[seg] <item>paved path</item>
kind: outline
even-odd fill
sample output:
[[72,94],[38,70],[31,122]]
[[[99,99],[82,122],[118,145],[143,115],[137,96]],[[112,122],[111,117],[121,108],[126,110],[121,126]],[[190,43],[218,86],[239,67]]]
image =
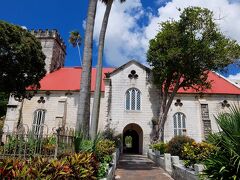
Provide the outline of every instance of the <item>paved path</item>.
[[141,155],[133,155],[125,154],[120,157],[120,158],[115,174],[115,180],[173,180],[164,170],[156,166],[154,162],[150,160],[146,157]]

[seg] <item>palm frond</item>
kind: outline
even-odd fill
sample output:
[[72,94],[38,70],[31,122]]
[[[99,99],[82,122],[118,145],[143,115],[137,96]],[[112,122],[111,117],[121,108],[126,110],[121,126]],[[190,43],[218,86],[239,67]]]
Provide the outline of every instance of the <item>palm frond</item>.
[[[99,0],[106,5],[111,1],[112,2],[114,0]],[[122,3],[126,2],[126,0],[119,0],[120,3]]]
[[69,41],[73,46],[74,47],[78,46],[76,45],[80,46],[81,44],[82,39],[80,33],[79,32],[75,30],[76,31],[72,31],[70,32]]
[[235,178],[240,178],[240,107],[233,104],[229,109],[229,113],[221,113],[215,118],[217,123],[219,127],[220,132],[209,135],[208,141],[213,144],[219,148],[216,154],[209,158],[205,163],[206,168],[205,172],[210,175],[211,173],[211,179],[219,179],[228,177]]

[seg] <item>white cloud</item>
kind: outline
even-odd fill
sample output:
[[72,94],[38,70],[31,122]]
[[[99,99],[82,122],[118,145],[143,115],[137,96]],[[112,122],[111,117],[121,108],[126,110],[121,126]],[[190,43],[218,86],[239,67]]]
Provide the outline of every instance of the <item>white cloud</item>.
[[240,3],[231,3],[226,0],[210,0],[212,1],[206,0],[174,0],[171,2],[167,3],[165,7],[160,7],[158,10],[158,16],[152,18],[150,23],[146,28],[146,34],[147,38],[153,38],[155,35],[159,27],[157,23],[168,20],[169,18],[178,19],[180,14],[177,8],[179,8],[183,9],[189,6],[198,6],[207,8],[213,11],[214,13],[215,19],[219,19],[220,16],[223,19],[215,21],[219,24],[220,28],[224,34],[234,39],[238,40],[239,43],[240,41],[240,7]]
[[[144,16],[144,10],[140,1],[141,0],[129,0],[122,4],[117,1],[114,2],[110,16],[108,26],[105,43],[105,58],[110,66],[111,65],[117,66],[121,65],[131,59],[136,58],[134,59],[144,60],[145,53],[146,51],[145,46],[142,41],[142,37],[141,37],[143,33],[141,29],[138,24],[139,19]],[[97,43],[99,34],[101,28],[101,24],[103,16],[105,9],[105,5],[98,3],[95,25],[94,35],[94,39]]]
[[[239,0],[231,0],[231,2],[227,0],[172,0],[171,2],[167,2],[164,6],[158,8],[158,12],[157,15],[153,15],[150,9],[144,9],[140,0],[127,0],[125,3],[121,4],[117,1],[114,2],[110,16],[106,37],[105,48],[105,59],[109,65],[119,66],[131,59],[136,59],[143,63],[146,63],[146,56],[145,56],[148,46],[148,41],[155,36],[159,28],[159,23],[167,20],[171,18],[174,19],[179,19],[179,12],[176,8],[180,8],[182,9],[189,6],[199,6],[208,8],[213,11],[216,19],[223,16],[223,19],[217,21],[222,32],[229,37],[236,39],[240,44],[240,4]],[[95,42],[97,42],[101,26],[102,18],[106,7],[100,2],[98,6],[95,25],[94,38]],[[147,18],[149,22],[146,26],[142,27],[139,22],[141,22],[142,18]],[[160,0],[161,3],[164,0]]]
[[171,0],[157,0],[154,2],[156,3],[154,4],[158,6],[163,5],[165,4],[169,1]]
[[230,75],[229,74],[228,79],[233,80],[240,80],[240,73],[238,73],[234,75]]
[[27,27],[25,26],[21,26],[22,29],[27,30]]

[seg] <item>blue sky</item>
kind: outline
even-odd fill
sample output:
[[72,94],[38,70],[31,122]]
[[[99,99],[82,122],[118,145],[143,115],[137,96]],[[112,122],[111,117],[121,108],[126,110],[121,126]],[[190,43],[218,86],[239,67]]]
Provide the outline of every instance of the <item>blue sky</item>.
[[[127,2],[123,4],[118,3],[118,0],[114,3],[109,21],[109,26],[106,38],[106,42],[104,54],[104,66],[118,66],[126,62],[130,59],[136,59],[145,64],[146,60],[145,56],[149,39],[153,38],[159,28],[158,23],[172,18],[177,19],[178,15],[177,8],[183,8],[189,6],[199,6],[206,7],[214,11],[216,18],[220,16],[225,17],[223,21],[218,23],[221,29],[227,36],[237,40],[240,44],[240,0],[154,0],[127,0]],[[43,0],[39,1],[27,0],[9,0],[7,1],[2,1],[0,9],[0,19],[17,25],[25,26],[29,29],[57,29],[65,41],[67,48],[67,54],[65,64],[65,66],[77,66],[80,64],[78,56],[77,49],[73,48],[68,42],[69,32],[76,29],[80,31],[81,35],[84,36],[84,30],[83,26],[87,13],[88,0],[71,0],[67,1],[61,0]],[[96,66],[97,52],[97,41],[101,25],[101,21],[105,8],[103,4],[99,3],[97,12],[94,36],[94,46],[93,65]],[[235,66],[231,66],[230,71],[226,75],[232,74],[240,78],[239,68]]]
[[[67,54],[65,64],[65,66],[79,66],[80,64],[78,56],[77,49],[73,48],[68,42],[69,32],[73,30],[79,30],[81,35],[84,36],[83,22],[86,18],[87,12],[88,0],[73,0],[69,1],[61,0],[40,0],[42,1],[24,0],[21,1],[17,0],[11,0],[7,1],[2,1],[0,8],[0,19],[15,24],[28,27],[26,29],[57,29],[64,40],[67,47]],[[152,6],[152,4],[147,0],[143,1],[144,6]],[[97,54],[94,50],[94,60],[93,65],[97,64],[96,63]],[[112,66],[106,63],[105,63],[105,66]],[[80,48],[83,50],[83,47]]]
[[80,65],[78,57],[77,50],[78,49],[74,49],[68,42],[69,32],[73,30],[78,29],[83,36],[84,32],[82,25],[83,21],[86,17],[87,11],[87,0],[73,0],[69,1],[61,0],[43,0],[39,1],[31,0],[10,0],[8,1],[2,1],[0,8],[0,19],[11,23],[20,25],[25,26],[29,29],[57,29],[65,41],[67,48],[67,55],[65,65],[70,66]]

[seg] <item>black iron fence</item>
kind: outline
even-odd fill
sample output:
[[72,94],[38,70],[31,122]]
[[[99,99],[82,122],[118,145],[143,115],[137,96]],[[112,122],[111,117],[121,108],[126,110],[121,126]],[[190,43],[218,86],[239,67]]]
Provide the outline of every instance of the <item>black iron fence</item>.
[[40,156],[48,157],[52,157],[56,158],[59,154],[66,153],[70,153],[74,152],[74,130],[70,128],[53,128],[50,132],[45,124],[40,126],[42,127],[38,127],[42,131],[30,131],[27,125],[22,125],[22,127],[17,127],[14,131],[10,132],[5,128],[2,133],[0,133],[1,142],[0,151],[0,157],[3,158],[11,156],[12,157],[17,157],[26,158]]

